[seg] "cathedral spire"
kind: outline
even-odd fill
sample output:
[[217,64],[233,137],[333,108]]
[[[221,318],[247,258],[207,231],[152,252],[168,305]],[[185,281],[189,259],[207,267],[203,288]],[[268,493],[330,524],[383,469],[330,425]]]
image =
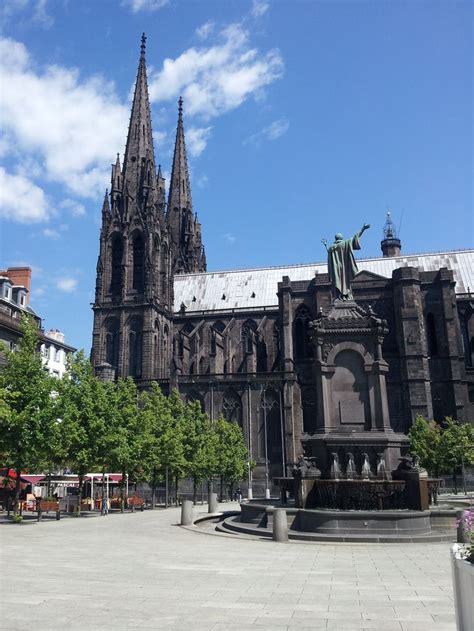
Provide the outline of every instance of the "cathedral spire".
[[130,196],[140,202],[149,199],[150,187],[154,190],[155,170],[155,164],[150,107],[149,102],[146,68],[145,52],[146,46],[146,37],[143,32],[141,40],[141,49],[136,81],[123,165],[123,178]]
[[186,209],[192,211],[192,201],[185,142],[183,119],[183,100],[180,96],[178,103],[178,119],[173,160],[168,202],[168,213],[170,214],[171,226],[175,223],[173,220],[176,213],[172,212],[176,209],[182,210]]

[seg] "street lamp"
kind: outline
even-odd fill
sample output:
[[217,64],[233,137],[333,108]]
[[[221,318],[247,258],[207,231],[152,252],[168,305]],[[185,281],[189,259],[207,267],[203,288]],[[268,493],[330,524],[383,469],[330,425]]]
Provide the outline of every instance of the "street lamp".
[[265,499],[270,499],[269,476],[268,446],[267,433],[267,410],[272,410],[277,402],[274,400],[267,401],[266,394],[267,384],[262,384],[261,391],[262,389],[262,400],[260,405],[263,410],[264,428],[264,443],[265,465]]

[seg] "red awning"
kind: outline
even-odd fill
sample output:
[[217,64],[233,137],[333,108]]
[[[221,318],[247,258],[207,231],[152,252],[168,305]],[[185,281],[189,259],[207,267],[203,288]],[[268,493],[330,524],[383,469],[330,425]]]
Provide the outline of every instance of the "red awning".
[[21,477],[22,481],[24,481],[30,484],[35,485],[41,480],[45,478],[45,476],[43,475],[30,475],[22,474]]

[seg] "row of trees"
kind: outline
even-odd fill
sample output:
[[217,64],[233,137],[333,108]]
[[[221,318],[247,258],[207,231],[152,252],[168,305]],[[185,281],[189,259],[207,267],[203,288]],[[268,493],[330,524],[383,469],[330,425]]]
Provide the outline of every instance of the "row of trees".
[[417,416],[409,432],[410,444],[410,452],[418,457],[420,462],[432,476],[438,477],[442,473],[453,473],[455,479],[457,469],[466,465],[474,465],[474,427],[469,423],[457,422],[448,416],[442,424],[432,421],[428,421],[421,416]]
[[213,421],[202,411],[199,402],[184,403],[175,391],[167,398],[155,383],[148,392],[139,392],[132,378],[114,383],[103,382],[96,378],[89,362],[81,351],[70,360],[67,378],[59,381],[51,377],[44,371],[40,354],[37,350],[37,329],[27,317],[22,323],[23,333],[17,352],[7,352],[7,365],[0,374],[0,456],[3,464],[16,470],[15,500],[19,498],[21,473],[27,471],[51,471],[66,467],[79,475],[79,509],[85,475],[92,470],[122,472],[122,508],[124,504],[124,481],[127,475],[131,481],[149,481],[154,492],[157,481],[170,477],[177,486],[180,479],[193,478],[195,493],[199,483],[216,479],[231,485],[244,478],[248,464],[248,455],[240,427],[221,418]]

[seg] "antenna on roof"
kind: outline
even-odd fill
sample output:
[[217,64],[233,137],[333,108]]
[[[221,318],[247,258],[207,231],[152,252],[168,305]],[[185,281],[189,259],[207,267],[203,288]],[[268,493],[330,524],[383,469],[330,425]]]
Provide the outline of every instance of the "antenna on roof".
[[400,238],[401,230],[402,221],[404,212],[404,207],[402,210],[399,224],[398,233],[399,238]]

